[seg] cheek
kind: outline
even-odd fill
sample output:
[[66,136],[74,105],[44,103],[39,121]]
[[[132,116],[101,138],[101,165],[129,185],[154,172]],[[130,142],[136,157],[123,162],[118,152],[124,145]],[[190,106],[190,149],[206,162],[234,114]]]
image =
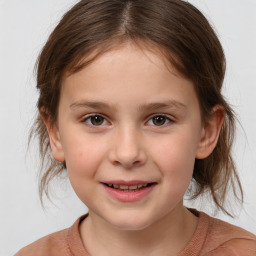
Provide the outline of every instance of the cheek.
[[158,159],[156,163],[159,170],[160,170],[162,177],[162,185],[163,193],[167,202],[166,208],[170,209],[175,205],[182,200],[190,184],[192,177],[194,166],[195,158],[190,149],[183,144],[177,144],[176,147],[166,143],[162,148],[156,151],[158,155]]
[[171,136],[158,144],[158,146],[153,148],[153,152],[150,154],[154,155],[154,162],[159,168],[163,176],[167,177],[175,182],[189,183],[191,179],[194,167],[195,158],[196,146],[195,140],[191,137],[183,134],[182,136]]
[[103,160],[104,156],[104,149],[103,144],[101,147],[97,146],[93,142],[90,138],[84,139],[78,138],[74,138],[65,143],[65,150],[64,148],[65,153],[67,170],[70,182],[75,192],[80,199],[86,204],[91,201],[92,193],[94,186],[95,180],[97,180],[97,172]]
[[94,176],[104,154],[104,146],[99,147],[95,141],[89,138],[80,139],[82,137],[74,137],[66,142],[64,149],[66,161],[67,168],[70,178],[85,178],[88,176]]

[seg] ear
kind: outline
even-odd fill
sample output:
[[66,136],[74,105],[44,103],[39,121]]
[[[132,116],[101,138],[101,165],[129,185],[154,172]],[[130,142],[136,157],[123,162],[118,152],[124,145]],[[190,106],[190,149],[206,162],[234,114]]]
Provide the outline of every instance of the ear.
[[63,162],[65,161],[65,157],[61,141],[59,131],[57,124],[52,124],[49,117],[44,110],[41,110],[40,113],[48,132],[49,139],[51,151],[53,156],[56,161]]
[[202,132],[201,138],[197,149],[196,156],[197,159],[203,159],[209,156],[213,151],[217,144],[221,128],[224,120],[225,114],[225,112],[222,106],[218,105],[216,105],[212,110],[211,114],[205,122],[203,127]]

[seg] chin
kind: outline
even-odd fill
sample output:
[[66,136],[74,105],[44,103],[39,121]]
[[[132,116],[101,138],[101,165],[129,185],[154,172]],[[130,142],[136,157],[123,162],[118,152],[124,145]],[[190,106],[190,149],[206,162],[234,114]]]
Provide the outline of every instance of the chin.
[[145,215],[141,214],[140,215],[136,214],[126,214],[122,216],[115,215],[113,220],[107,220],[109,224],[113,226],[117,229],[121,230],[134,231],[138,231],[143,230],[152,225],[153,223],[152,219],[146,217]]

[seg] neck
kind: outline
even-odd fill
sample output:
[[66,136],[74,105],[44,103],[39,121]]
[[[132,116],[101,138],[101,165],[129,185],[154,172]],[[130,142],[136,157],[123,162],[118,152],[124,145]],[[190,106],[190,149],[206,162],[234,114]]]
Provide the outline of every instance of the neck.
[[132,255],[148,255],[152,256],[159,255],[176,255],[185,248],[186,245],[192,237],[196,228],[198,220],[195,216],[182,206],[174,210],[168,215],[164,217],[152,225],[142,230],[130,231],[117,229],[104,221],[104,220],[90,212],[88,218],[81,224],[80,229],[81,236],[85,247],[90,254],[91,255],[114,256],[121,255],[125,256]]

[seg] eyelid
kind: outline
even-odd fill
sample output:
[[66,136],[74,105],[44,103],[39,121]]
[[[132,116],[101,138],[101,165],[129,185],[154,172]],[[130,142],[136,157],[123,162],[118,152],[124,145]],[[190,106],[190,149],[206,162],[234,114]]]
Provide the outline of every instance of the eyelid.
[[[112,123],[108,121],[108,117],[100,113],[90,113],[85,115],[81,118],[81,122],[86,123],[87,120],[92,117],[99,116],[103,118],[105,123],[106,121],[109,125],[110,124]],[[167,123],[171,122],[171,123],[175,121],[174,117],[169,115],[170,114],[158,113],[154,113],[156,114],[151,114],[146,120],[146,124],[155,117],[159,116],[163,116],[164,117],[170,122]],[[96,125],[88,124],[87,122],[87,125],[94,128],[99,127],[106,125],[107,124]],[[159,127],[163,126],[162,127],[166,126],[166,124],[164,125],[159,126]],[[150,125],[153,126],[157,126],[155,125]]]
[[97,126],[97,125],[88,124],[86,121],[90,118],[92,117],[99,116],[103,118],[105,122],[106,121],[109,125],[111,123],[109,122],[107,117],[105,115],[98,113],[91,113],[89,114],[84,115],[81,119],[81,122],[85,123],[90,127],[96,128],[99,127],[104,126],[104,124],[100,125]]
[[[160,116],[164,117],[169,121],[168,124],[170,123],[173,123],[175,121],[174,117],[169,115],[169,114],[160,113],[156,113],[151,115],[147,118],[146,124],[155,117]],[[165,127],[167,124],[165,124],[160,126],[152,125],[151,126],[161,127]]]

